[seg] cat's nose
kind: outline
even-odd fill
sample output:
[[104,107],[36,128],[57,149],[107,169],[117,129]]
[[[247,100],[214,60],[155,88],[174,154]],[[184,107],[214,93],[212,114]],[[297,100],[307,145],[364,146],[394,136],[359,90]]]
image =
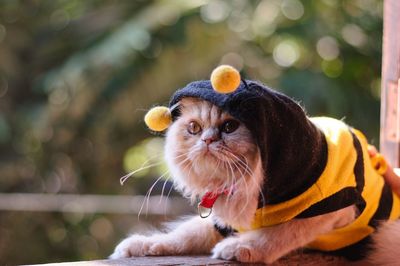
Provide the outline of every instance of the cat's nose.
[[209,145],[213,142],[217,141],[219,138],[219,134],[218,129],[214,128],[209,128],[205,130],[204,131],[201,136],[201,140],[208,146]]
[[213,137],[208,137],[203,139],[202,140],[207,144],[205,145],[209,145],[213,142],[217,140],[217,138]]

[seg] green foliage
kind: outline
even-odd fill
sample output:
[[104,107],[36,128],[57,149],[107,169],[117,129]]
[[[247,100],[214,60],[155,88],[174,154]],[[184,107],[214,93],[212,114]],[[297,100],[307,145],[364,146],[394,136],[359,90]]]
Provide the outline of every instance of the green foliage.
[[[166,103],[172,92],[192,80],[207,79],[212,69],[219,63],[229,63],[242,70],[247,77],[260,80],[292,96],[303,104],[310,115],[327,115],[344,119],[349,123],[365,132],[371,141],[377,145],[379,128],[379,96],[382,30],[382,2],[377,0],[333,0],[307,1],[291,0],[235,1],[221,0],[203,1],[167,0],[149,1],[75,0],[74,1],[0,1],[0,191],[5,192],[124,194],[144,194],[161,172],[154,171],[142,173],[145,178],[131,180],[121,188],[118,178],[138,166],[137,152],[143,149],[143,140],[150,136],[141,119],[151,105]],[[130,224],[137,224],[136,216],[126,217],[98,214],[72,218],[58,213],[7,212],[3,210],[0,214],[0,264],[13,264],[103,258],[110,253],[117,240],[127,233]],[[103,229],[110,232],[107,236],[100,236]]]

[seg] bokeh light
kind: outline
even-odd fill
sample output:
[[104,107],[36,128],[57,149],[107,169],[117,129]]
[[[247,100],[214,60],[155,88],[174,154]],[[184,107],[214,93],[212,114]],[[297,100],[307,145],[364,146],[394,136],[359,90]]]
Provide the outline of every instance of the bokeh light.
[[348,43],[354,46],[361,47],[366,44],[367,40],[367,37],[363,31],[359,26],[352,24],[348,24],[343,27],[341,32],[344,40]]
[[331,60],[335,59],[339,56],[340,52],[339,46],[338,43],[335,38],[329,36],[325,36],[318,40],[317,45],[317,51],[320,56],[324,59],[327,60]]
[[304,8],[302,3],[298,0],[283,0],[281,5],[281,9],[284,16],[291,20],[297,20],[301,18],[303,16],[304,12]]
[[293,65],[299,58],[300,57],[299,48],[296,42],[288,40],[284,40],[277,44],[273,51],[273,57],[276,63],[281,66],[284,67],[289,67]]
[[230,11],[230,7],[227,3],[227,2],[220,0],[213,0],[215,1],[211,1],[207,4],[201,7],[200,12],[201,17],[205,22],[210,23],[215,23],[220,22],[224,20],[228,17]]

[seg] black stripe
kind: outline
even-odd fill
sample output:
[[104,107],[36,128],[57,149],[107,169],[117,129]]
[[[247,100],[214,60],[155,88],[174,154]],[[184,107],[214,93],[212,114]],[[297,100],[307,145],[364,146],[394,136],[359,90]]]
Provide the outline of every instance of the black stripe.
[[379,222],[383,220],[387,220],[390,216],[391,210],[392,210],[393,200],[393,196],[392,191],[390,187],[387,183],[385,183],[382,189],[381,198],[380,196],[379,204],[378,208],[372,217],[369,223],[369,225],[375,228],[377,228],[379,224]]
[[357,190],[353,187],[346,187],[321,201],[314,204],[303,212],[296,216],[296,218],[307,218],[335,211],[355,204],[363,209],[365,206],[365,202],[360,195]]
[[234,229],[230,226],[221,226],[216,223],[214,223],[214,227],[219,234],[225,238],[231,236],[233,236],[236,232],[237,234],[237,230]]
[[356,151],[357,155],[357,156],[356,162],[354,168],[354,172],[356,180],[356,187],[360,194],[362,193],[365,184],[364,175],[364,161],[362,148],[360,142],[357,137],[353,132],[354,131],[350,130],[353,140],[353,145]]

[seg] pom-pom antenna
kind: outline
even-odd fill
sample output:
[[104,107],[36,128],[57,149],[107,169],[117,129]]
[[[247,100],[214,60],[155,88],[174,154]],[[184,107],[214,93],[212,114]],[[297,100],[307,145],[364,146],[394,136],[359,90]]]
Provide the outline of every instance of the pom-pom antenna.
[[214,90],[220,93],[229,93],[233,92],[239,87],[241,79],[239,71],[234,68],[234,67],[227,65],[221,65],[213,70],[213,71],[210,78],[212,86]]
[[164,106],[156,106],[158,107],[154,107],[148,111],[144,118],[144,120],[146,124],[151,130],[160,132],[168,128],[172,121],[171,113],[169,109],[170,108],[168,108]]

